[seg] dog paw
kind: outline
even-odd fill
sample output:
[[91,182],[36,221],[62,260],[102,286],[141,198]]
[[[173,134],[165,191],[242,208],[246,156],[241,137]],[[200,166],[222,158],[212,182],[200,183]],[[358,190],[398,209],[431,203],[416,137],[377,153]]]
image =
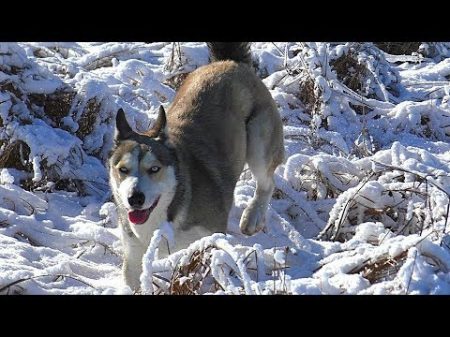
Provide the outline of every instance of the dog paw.
[[254,204],[251,203],[244,211],[241,218],[240,223],[240,228],[242,233],[250,236],[255,234],[261,230],[265,227],[266,219],[266,214],[267,208],[260,205]]
[[134,292],[138,292],[140,289],[141,283],[140,285],[140,280],[135,278],[125,278],[125,284],[130,287],[130,289]]
[[124,268],[122,272],[124,283],[131,288],[132,291],[135,292],[139,291],[141,285],[139,275],[140,277],[140,271],[134,270],[127,265],[125,264]]

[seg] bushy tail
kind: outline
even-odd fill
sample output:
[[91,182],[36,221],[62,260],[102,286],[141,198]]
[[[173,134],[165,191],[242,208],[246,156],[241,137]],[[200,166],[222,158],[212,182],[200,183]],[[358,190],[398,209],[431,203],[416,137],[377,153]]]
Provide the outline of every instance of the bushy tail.
[[236,62],[244,63],[252,67],[252,60],[250,50],[250,42],[207,42],[208,47],[210,51],[211,58],[211,62],[226,60],[232,60]]

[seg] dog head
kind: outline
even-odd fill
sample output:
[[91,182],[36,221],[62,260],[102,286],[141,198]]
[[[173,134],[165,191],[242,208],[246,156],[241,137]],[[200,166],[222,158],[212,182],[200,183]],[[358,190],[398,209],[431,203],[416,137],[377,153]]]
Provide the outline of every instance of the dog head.
[[109,163],[111,185],[116,202],[126,209],[129,221],[136,225],[144,224],[157,210],[166,211],[173,198],[176,186],[175,165],[175,156],[169,147],[164,144],[166,137],[166,118],[164,109],[161,105],[158,117],[153,127],[143,135],[133,131],[127,121],[123,109],[119,110],[116,117],[115,144],[110,156]]

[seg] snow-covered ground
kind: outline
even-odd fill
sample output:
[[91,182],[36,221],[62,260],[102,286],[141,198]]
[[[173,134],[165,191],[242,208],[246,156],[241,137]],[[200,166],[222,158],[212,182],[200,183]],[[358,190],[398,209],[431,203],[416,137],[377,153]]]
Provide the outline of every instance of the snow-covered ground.
[[[216,234],[194,243],[187,249],[160,260],[153,248],[161,236],[157,234],[143,261],[142,293],[291,294],[450,294],[450,234],[449,211],[450,175],[450,42],[420,46],[424,54],[389,55],[370,43],[252,43],[252,53],[258,72],[278,105],[284,124],[287,162],[275,172],[276,189],[269,209],[267,229],[251,238],[239,233],[239,218],[254,192],[255,182],[246,169],[236,187],[234,205],[230,214],[227,234]],[[160,104],[168,107],[186,73],[208,62],[208,51],[204,43],[0,43],[0,294],[131,294],[121,279],[122,248],[104,162],[112,145],[113,121],[118,107],[123,107],[132,126],[141,131],[147,129],[154,120]]]

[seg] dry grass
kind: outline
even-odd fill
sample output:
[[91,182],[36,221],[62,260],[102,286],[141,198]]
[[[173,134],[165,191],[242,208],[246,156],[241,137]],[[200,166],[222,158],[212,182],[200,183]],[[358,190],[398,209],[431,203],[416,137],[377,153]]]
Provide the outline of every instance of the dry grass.
[[282,199],[286,199],[287,198],[287,194],[279,188],[275,187],[274,191],[272,195],[272,198],[278,200]]
[[68,115],[74,98],[76,94],[74,91],[67,89],[63,90],[60,90],[48,95],[42,94],[31,94],[28,96],[30,103],[32,103],[43,108],[44,110],[44,114],[48,117],[59,127],[62,119]]
[[114,56],[105,56],[107,57],[100,58],[93,61],[85,66],[86,70],[91,71],[99,68],[108,67],[112,67],[113,65],[112,58],[113,60]]
[[[218,291],[227,291],[226,285],[220,283],[215,277],[212,272],[211,266],[213,253],[216,249],[221,249],[214,245],[210,245],[203,249],[194,251],[189,257],[188,261],[177,265],[172,273],[170,280],[157,274],[153,274],[153,283],[157,289],[153,294],[188,295],[195,295],[209,293],[215,293]],[[273,282],[266,282],[266,290],[273,294],[289,294],[286,281],[286,273],[289,268],[285,263],[281,265],[274,260],[272,270]],[[232,266],[223,261],[214,268],[220,268],[223,274],[233,286],[233,293],[248,294],[241,270],[236,266]],[[263,258],[258,256],[254,249],[243,260],[243,264],[245,269],[245,273],[250,273],[256,278],[255,281],[259,283],[258,276],[258,258]],[[281,247],[287,256],[289,252],[288,247]]]
[[14,168],[19,170],[23,170],[28,172],[32,172],[32,164],[29,160],[30,150],[29,146],[24,142],[19,140],[5,146],[4,150],[0,153],[0,168]]
[[[8,75],[17,75],[23,72],[23,68],[18,67],[13,65],[11,66],[9,66],[5,64],[0,64],[0,71]],[[11,53],[4,53],[1,55],[6,55],[11,56]]]
[[376,46],[387,53],[397,55],[409,55],[415,52],[418,52],[421,42],[378,42],[380,43],[375,43]]
[[[197,250],[191,255],[188,263],[178,266],[175,270],[170,281],[170,285],[167,293],[173,295],[191,295],[200,294],[207,291],[216,291],[222,288],[218,282],[211,276],[211,266],[210,268],[211,256],[210,252],[215,246],[209,246],[202,250]],[[209,280],[209,289],[204,289],[208,282]]]
[[32,246],[37,247],[42,245],[38,243],[38,242],[29,236],[24,233],[19,231],[20,232],[16,232],[13,237],[19,241],[30,244]]
[[95,124],[101,105],[95,98],[88,99],[88,101],[84,110],[81,115],[81,116],[78,120],[79,128],[76,133],[77,137],[82,139],[91,133],[96,125]]
[[316,94],[314,90],[314,80],[310,77],[308,76],[305,80],[300,82],[299,91],[299,97],[307,109],[310,113],[317,110],[318,103],[320,99]]
[[392,258],[386,255],[380,257],[374,261],[370,260],[355,268],[348,273],[352,274],[359,273],[372,284],[379,283],[384,281],[388,281],[394,279],[397,273],[406,260],[408,251],[407,250]]
[[317,132],[319,128],[328,129],[328,123],[327,119],[323,117],[322,108],[323,103],[322,96],[322,91],[316,87],[313,78],[309,75],[304,78],[303,82],[300,80],[298,97],[304,105],[305,109],[305,112],[312,116],[319,116],[321,121],[320,126],[317,126],[314,121],[314,118],[312,118],[310,124],[310,128],[309,143],[316,149],[325,144],[325,142],[317,136]]
[[[67,87],[56,91],[50,94],[29,94],[27,95],[18,87],[13,83],[8,81],[0,84],[0,91],[9,93],[14,103],[22,102],[26,104],[32,114],[33,114],[33,105],[41,108],[44,110],[44,114],[47,116],[59,127],[62,118],[68,115],[74,98],[76,94],[71,88]],[[28,121],[21,119],[22,124]],[[3,121],[1,121],[0,126],[1,128],[3,125]]]
[[366,105],[358,104],[354,104],[350,102],[349,101],[349,106],[359,115],[365,115],[369,112],[373,111],[373,108],[369,107]]
[[[329,219],[328,224],[318,237],[321,239],[344,242],[352,237],[358,224],[365,222],[381,222],[394,233],[397,235],[406,235],[418,233],[421,235],[424,229],[433,228],[436,220],[432,216],[427,220],[427,213],[433,214],[432,204],[431,199],[432,187],[437,189],[447,195],[448,200],[450,200],[450,194],[427,177],[438,179],[430,175],[425,177],[411,171],[402,168],[384,164],[373,161],[377,166],[381,168],[378,172],[370,174],[365,180],[361,182],[359,188],[355,192],[345,203],[341,205],[341,209],[337,218]],[[391,179],[391,183],[405,183],[405,186],[385,187],[381,194],[392,198],[392,203],[384,205],[384,207],[375,207],[376,202],[370,199],[361,192],[367,183],[372,180],[376,180],[386,173],[396,173],[397,175]],[[420,201],[421,205],[418,210],[409,214],[408,209],[410,200]],[[405,182],[407,175],[415,177],[413,184]],[[449,222],[448,221],[450,210],[450,202],[445,216],[445,223]]]
[[186,78],[189,74],[188,72],[184,73],[180,73],[172,76],[167,79],[164,83],[175,90],[178,90],[181,86]]
[[431,138],[434,134],[433,130],[433,126],[428,116],[421,116],[421,121],[422,131],[423,135],[427,138]]
[[66,59],[69,57],[69,49],[56,45],[52,46],[42,47],[38,47],[33,50],[33,55],[37,58],[55,57],[57,56]]
[[330,62],[331,67],[335,71],[337,76],[339,80],[349,88],[358,93],[362,91],[364,87],[364,81],[368,74],[368,71],[365,65],[359,63],[357,59],[357,54],[353,51],[349,51],[349,52]]
[[9,81],[5,81],[5,82],[0,83],[0,91],[3,92],[9,92],[7,93],[13,94],[14,98],[19,99],[21,98],[23,94],[21,90],[13,83]]
[[169,59],[165,65],[165,70],[170,72],[171,76],[166,79],[164,83],[169,86],[174,90],[178,90],[183,83],[186,78],[191,72],[185,70],[185,63],[183,60],[183,52],[180,43],[176,42],[172,42],[172,48],[171,55]]

